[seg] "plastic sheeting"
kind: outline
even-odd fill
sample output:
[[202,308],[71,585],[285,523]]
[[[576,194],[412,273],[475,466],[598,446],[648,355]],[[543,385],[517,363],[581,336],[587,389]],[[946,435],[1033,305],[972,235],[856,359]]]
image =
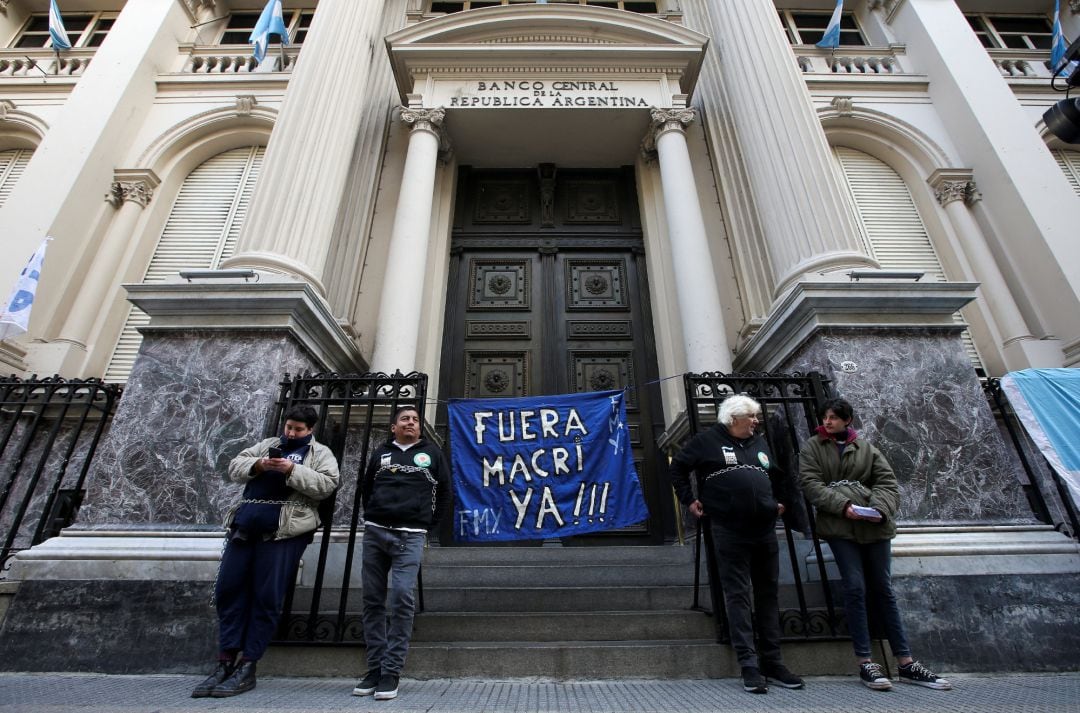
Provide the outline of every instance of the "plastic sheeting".
[[1001,385],[1014,411],[1036,445],[1066,483],[1075,503],[1080,504],[1080,369],[1029,369],[1007,373],[1001,380]]

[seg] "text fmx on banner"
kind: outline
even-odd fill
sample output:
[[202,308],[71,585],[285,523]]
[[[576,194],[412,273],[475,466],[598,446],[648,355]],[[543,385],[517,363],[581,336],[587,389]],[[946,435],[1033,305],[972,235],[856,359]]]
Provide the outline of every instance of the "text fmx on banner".
[[454,529],[458,541],[494,541],[561,537],[628,526],[645,520],[648,514],[631,455],[623,391],[609,391],[566,395],[504,399],[451,399],[449,407],[450,438],[456,503]]

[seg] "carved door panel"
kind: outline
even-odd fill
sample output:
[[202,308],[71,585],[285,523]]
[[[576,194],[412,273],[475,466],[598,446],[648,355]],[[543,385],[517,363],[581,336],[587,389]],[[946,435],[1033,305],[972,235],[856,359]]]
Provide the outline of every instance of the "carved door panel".
[[640,234],[624,214],[635,211],[624,173],[572,176],[545,200],[542,182],[527,174],[464,176],[458,186],[467,192],[458,202],[458,225],[453,238],[440,386],[441,398],[490,398],[569,393],[627,388],[627,412],[635,460],[650,511],[650,522],[615,534],[659,541],[670,527],[670,497],[663,498],[666,466],[654,442],[662,426],[658,413],[660,392],[652,382],[657,379],[644,256]]

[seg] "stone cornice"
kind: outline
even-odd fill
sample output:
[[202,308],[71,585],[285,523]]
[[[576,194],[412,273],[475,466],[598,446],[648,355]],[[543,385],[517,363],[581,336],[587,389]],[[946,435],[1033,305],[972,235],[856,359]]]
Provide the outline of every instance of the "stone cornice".
[[367,363],[352,340],[341,327],[326,303],[308,283],[261,273],[258,283],[234,279],[201,279],[191,282],[124,284],[129,300],[150,316],[150,324],[140,330],[144,333],[187,331],[269,331],[290,333],[322,368],[329,371],[362,373],[367,371]]
[[891,280],[878,282],[800,281],[774,307],[766,322],[739,351],[734,360],[734,371],[774,371],[817,331],[824,329],[872,330],[889,329],[932,329],[937,331],[954,332],[962,330],[966,325],[953,319],[954,313],[976,297],[977,283],[937,282],[900,282]]

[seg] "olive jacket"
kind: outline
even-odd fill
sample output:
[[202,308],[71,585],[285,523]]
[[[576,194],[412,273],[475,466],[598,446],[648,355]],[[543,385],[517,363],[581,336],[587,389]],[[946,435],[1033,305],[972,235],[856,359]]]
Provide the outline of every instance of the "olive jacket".
[[[881,452],[868,442],[855,436],[851,437],[841,455],[835,440],[817,433],[805,442],[800,452],[800,476],[803,493],[817,511],[817,535],[824,539],[847,539],[862,544],[894,538],[896,533],[896,516],[899,506],[899,490],[895,474]],[[848,519],[843,514],[848,502],[856,505],[873,507],[882,513],[882,522]]]

